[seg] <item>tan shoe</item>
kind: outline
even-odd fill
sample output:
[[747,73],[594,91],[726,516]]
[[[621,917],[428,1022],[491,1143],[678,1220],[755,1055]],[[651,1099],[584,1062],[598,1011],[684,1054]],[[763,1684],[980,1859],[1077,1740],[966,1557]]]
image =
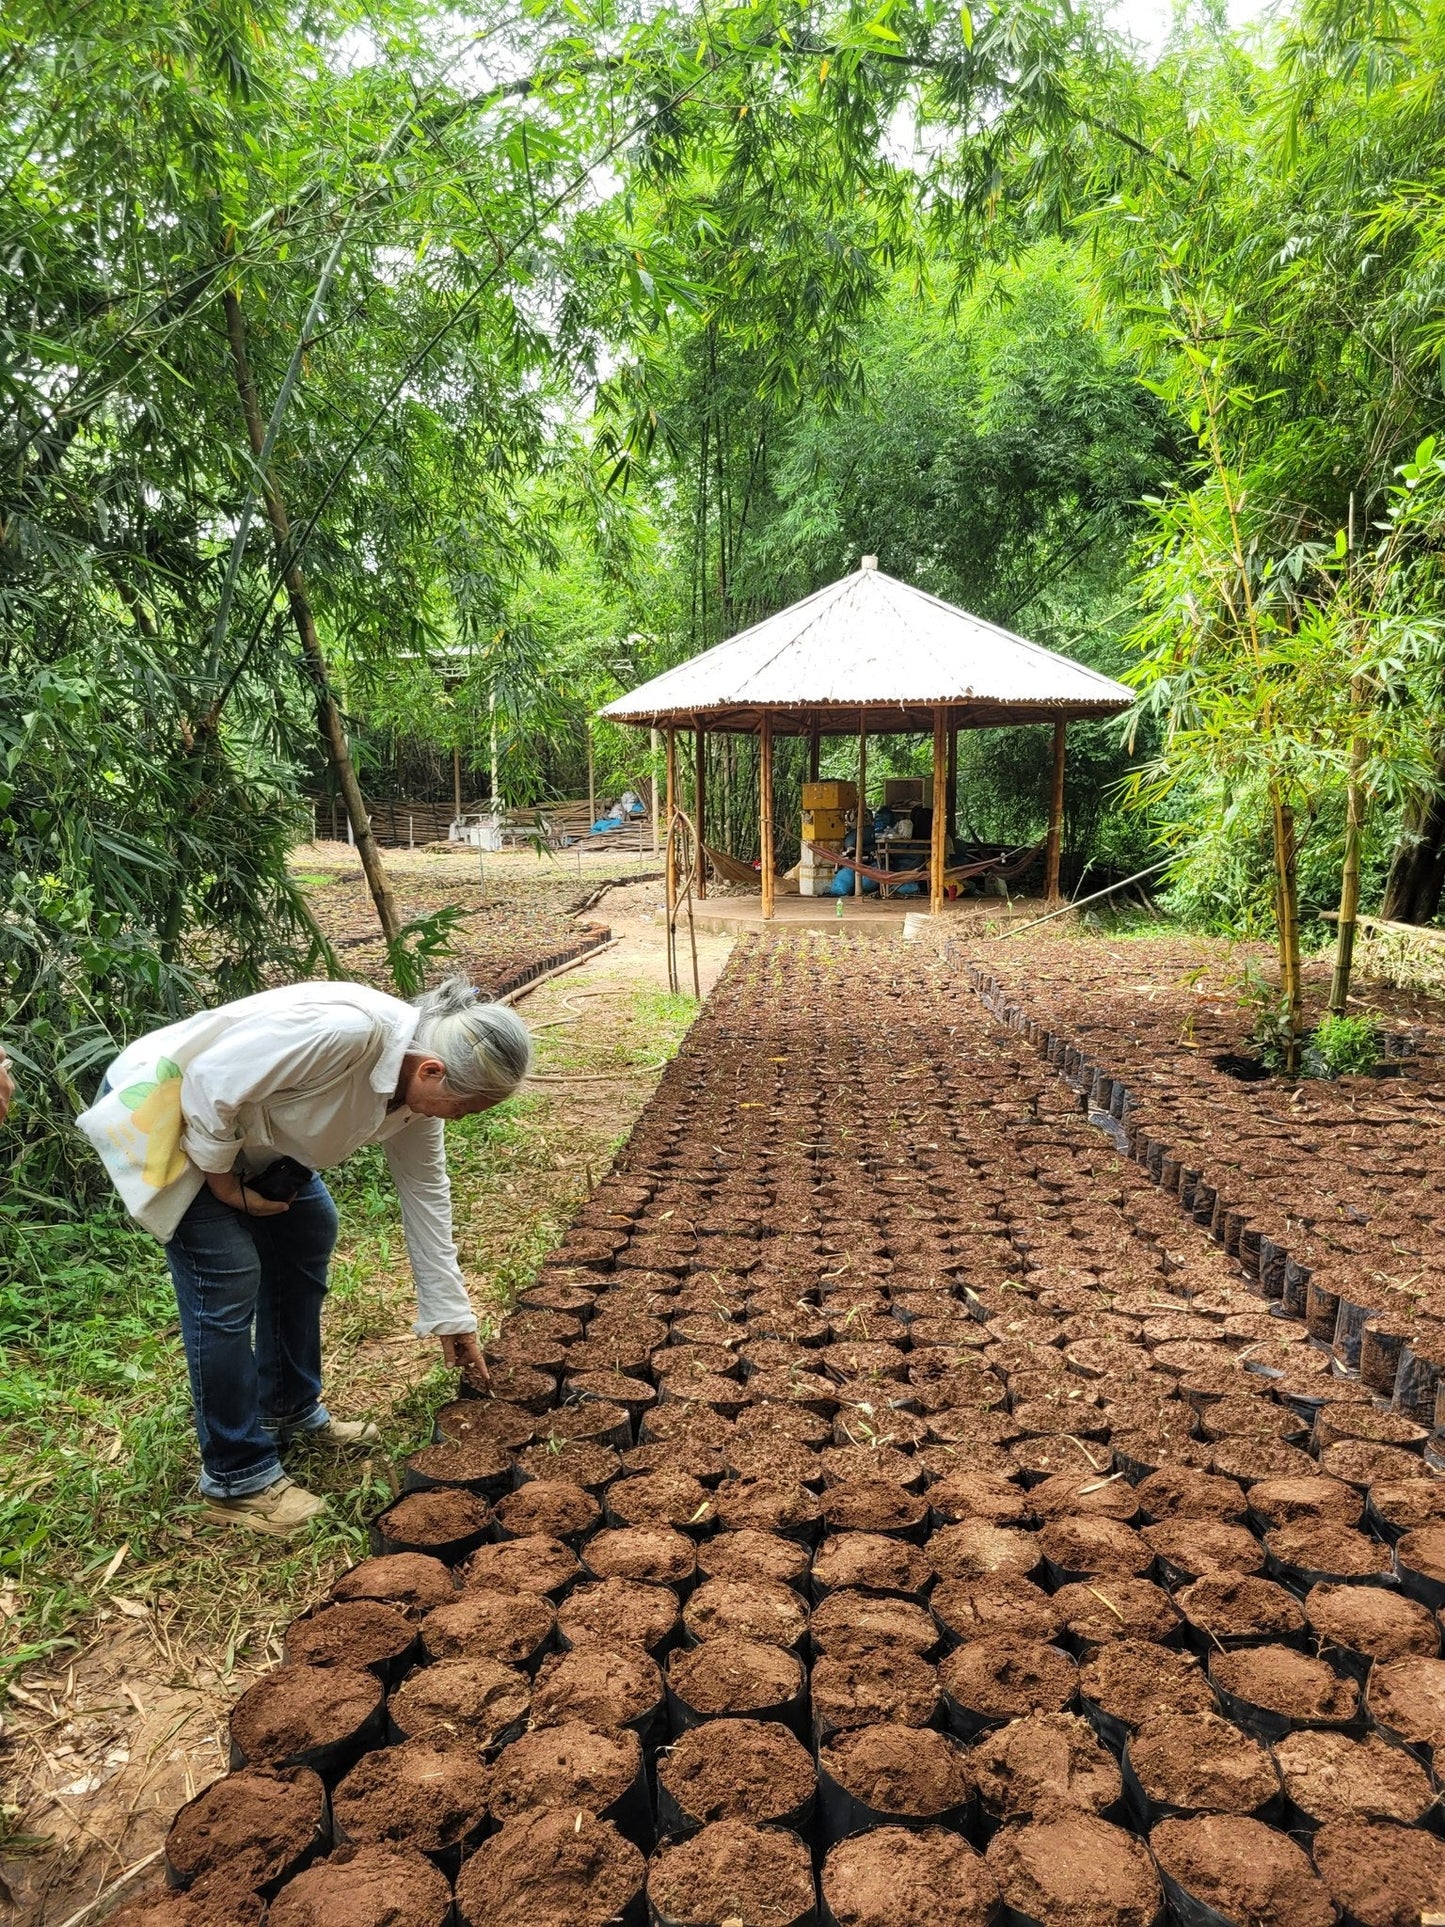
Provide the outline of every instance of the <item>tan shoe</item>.
[[372,1421],[346,1420],[331,1417],[325,1425],[296,1434],[293,1442],[311,1444],[328,1445],[334,1448],[347,1449],[378,1443],[381,1437],[379,1427]]
[[288,1537],[303,1531],[327,1510],[326,1502],[283,1475],[271,1485],[256,1493],[228,1499],[209,1498],[204,1517],[212,1522],[242,1526],[277,1537]]

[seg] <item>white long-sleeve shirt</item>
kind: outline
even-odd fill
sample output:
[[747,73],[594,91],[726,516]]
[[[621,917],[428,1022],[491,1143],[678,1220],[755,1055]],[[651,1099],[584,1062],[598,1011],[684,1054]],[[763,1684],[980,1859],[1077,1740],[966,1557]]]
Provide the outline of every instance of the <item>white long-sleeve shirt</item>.
[[403,1228],[418,1299],[417,1334],[440,1335],[474,1331],[477,1323],[456,1256],[443,1120],[420,1116],[404,1106],[389,1108],[421,1015],[414,1006],[362,984],[309,982],[265,991],[181,1021],[131,1044],[108,1070],[108,1082],[118,1090],[160,1055],[182,1061],[180,1145],[192,1169],[191,1197],[201,1190],[205,1173],[258,1172],[283,1155],[317,1170],[335,1166],[364,1144],[381,1143],[400,1196]]

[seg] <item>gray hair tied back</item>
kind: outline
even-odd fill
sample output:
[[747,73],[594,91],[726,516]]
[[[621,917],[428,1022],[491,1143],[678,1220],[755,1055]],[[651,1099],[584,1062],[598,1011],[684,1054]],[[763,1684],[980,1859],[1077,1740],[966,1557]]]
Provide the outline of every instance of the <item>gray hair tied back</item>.
[[520,1086],[532,1064],[531,1035],[521,1018],[509,1006],[481,1001],[478,991],[462,976],[453,976],[414,1001],[421,1014],[413,1044],[443,1062],[447,1087],[455,1096],[499,1102]]

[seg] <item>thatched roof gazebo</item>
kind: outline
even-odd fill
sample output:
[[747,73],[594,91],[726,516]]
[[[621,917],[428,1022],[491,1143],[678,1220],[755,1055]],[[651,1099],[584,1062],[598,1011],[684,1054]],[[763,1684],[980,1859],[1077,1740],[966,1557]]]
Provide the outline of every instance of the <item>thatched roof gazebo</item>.
[[[614,722],[662,729],[666,733],[669,821],[676,799],[675,732],[681,729],[695,734],[698,819],[704,815],[703,744],[709,730],[759,736],[763,916],[774,913],[772,745],[776,735],[806,735],[811,741],[810,769],[816,778],[820,737],[844,734],[859,738],[859,810],[865,803],[867,734],[932,734],[935,806],[945,797],[957,730],[1048,721],[1054,728],[1054,756],[1046,860],[1046,892],[1058,896],[1066,721],[1118,714],[1135,700],[1126,686],[878,571],[875,557],[864,557],[859,570],[640,686],[600,712]],[[930,907],[937,914],[944,900],[946,810],[934,807],[929,867]]]

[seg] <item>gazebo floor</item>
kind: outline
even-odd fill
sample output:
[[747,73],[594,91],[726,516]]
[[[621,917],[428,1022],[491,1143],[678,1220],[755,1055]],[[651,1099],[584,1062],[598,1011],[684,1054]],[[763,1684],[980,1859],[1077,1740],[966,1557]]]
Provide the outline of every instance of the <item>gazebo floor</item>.
[[[727,934],[739,934],[771,928],[843,931],[853,935],[901,936],[906,915],[927,915],[927,899],[832,898],[777,895],[771,925],[763,920],[761,896],[711,897],[704,902],[693,901],[696,928]],[[966,898],[945,905],[941,920],[960,935],[981,936],[991,929],[1027,921],[1045,913],[1042,900],[1024,899],[1010,903],[994,898]],[[679,917],[679,926],[685,928],[685,910]]]

